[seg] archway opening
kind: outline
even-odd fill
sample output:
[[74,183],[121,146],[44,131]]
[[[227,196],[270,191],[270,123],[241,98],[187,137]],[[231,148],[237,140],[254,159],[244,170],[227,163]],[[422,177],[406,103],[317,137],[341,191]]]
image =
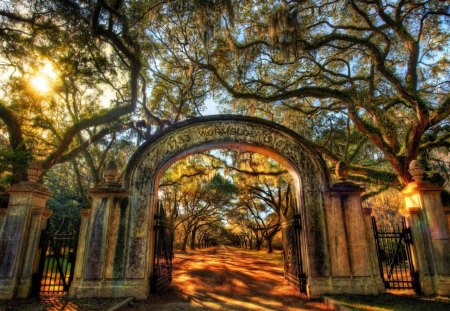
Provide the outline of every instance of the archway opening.
[[[305,291],[306,277],[302,255],[306,251],[301,230],[301,189],[297,172],[289,165],[285,166],[265,155],[251,151],[244,145],[239,145],[239,149],[211,149],[211,145],[203,148],[200,154],[197,148],[183,158],[170,161],[170,166],[164,164],[165,171],[158,175],[155,190],[158,199],[157,220],[154,252],[153,290],[157,291],[164,286],[165,273],[172,268],[168,265],[173,264],[172,284],[169,290],[186,298],[202,300],[207,296],[209,300],[219,303],[229,303],[235,299],[242,306],[243,300],[260,307],[265,307],[299,296],[300,291]],[[170,255],[173,246],[175,256],[172,263]]]
[[[307,283],[312,281],[311,277],[316,279],[329,276],[330,270],[325,215],[325,193],[328,189],[328,174],[323,160],[314,148],[300,135],[282,126],[262,119],[232,115],[222,115],[197,118],[181,122],[155,136],[139,148],[129,162],[124,181],[124,187],[130,196],[127,217],[128,229],[125,268],[126,278],[140,279],[163,280],[169,276],[159,277],[154,270],[156,244],[155,231],[158,226],[158,187],[161,176],[172,164],[189,155],[215,149],[229,149],[260,153],[280,163],[291,173],[300,214],[305,213],[300,219],[302,223],[305,254],[304,269],[308,278]],[[311,295],[311,286],[306,284],[308,295]],[[292,234],[293,238],[299,238],[298,234]],[[152,225],[148,226],[149,221]]]

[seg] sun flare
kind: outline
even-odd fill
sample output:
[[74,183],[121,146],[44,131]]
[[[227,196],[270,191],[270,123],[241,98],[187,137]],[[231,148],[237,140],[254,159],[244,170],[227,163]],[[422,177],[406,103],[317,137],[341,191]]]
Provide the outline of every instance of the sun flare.
[[34,90],[41,94],[50,92],[52,88],[52,85],[58,76],[56,71],[53,65],[49,62],[45,62],[43,66],[31,77],[30,82],[31,85]]
[[38,75],[33,77],[30,81],[33,88],[40,93],[46,93],[50,91],[51,89],[51,85],[50,87],[49,79],[44,75],[40,74]]

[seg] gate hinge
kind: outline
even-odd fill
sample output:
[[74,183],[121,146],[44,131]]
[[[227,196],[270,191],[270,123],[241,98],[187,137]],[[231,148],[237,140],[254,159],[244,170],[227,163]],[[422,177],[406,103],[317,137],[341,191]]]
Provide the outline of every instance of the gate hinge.
[[301,230],[301,228],[300,215],[294,215],[293,218],[293,224],[295,229],[297,229]]
[[406,244],[411,244],[412,246],[413,242],[411,234],[411,229],[409,228],[404,228],[403,231],[404,236],[404,240]]
[[46,230],[42,230],[41,233],[38,245],[39,248],[41,248],[45,247],[46,242],[47,238],[47,234]]
[[160,228],[162,219],[162,216],[158,214],[154,215],[154,225],[153,229],[156,230],[158,230]]

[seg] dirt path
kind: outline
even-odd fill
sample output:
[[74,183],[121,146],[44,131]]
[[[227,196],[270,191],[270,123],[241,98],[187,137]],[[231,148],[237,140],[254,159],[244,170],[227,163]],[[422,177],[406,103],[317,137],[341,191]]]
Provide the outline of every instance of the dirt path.
[[149,310],[234,310],[321,310],[328,310],[325,305],[316,301],[308,301],[293,288],[285,283],[283,275],[283,267],[280,253],[270,254],[221,246],[212,248],[176,254],[172,286],[166,293],[156,296],[145,302],[136,303],[130,310],[144,311]]

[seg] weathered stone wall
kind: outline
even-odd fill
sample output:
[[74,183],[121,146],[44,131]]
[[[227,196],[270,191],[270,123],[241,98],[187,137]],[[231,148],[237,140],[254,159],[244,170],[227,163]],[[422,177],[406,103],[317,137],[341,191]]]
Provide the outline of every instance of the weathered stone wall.
[[128,220],[128,193],[117,183],[106,183],[91,189],[92,202],[90,210],[82,210],[82,218],[74,278],[69,294],[78,297],[113,297],[132,296],[142,299],[148,297],[148,284],[143,277],[137,282],[125,275],[126,243]]
[[405,199],[405,208],[403,212],[406,217],[412,231],[413,245],[413,255],[416,267],[419,273],[419,280],[421,288],[424,294],[429,295],[450,295],[450,235],[446,217],[442,203],[441,196],[442,188],[425,181],[420,178],[416,178],[416,181],[411,183],[402,191]]
[[311,284],[312,290],[317,296],[322,293],[374,294],[382,293],[385,291],[378,267],[375,242],[370,217],[370,210],[361,208],[361,198],[362,188],[350,182],[345,182],[336,183],[327,194],[326,225],[328,236],[331,265],[331,278],[327,280],[317,280]]
[[[359,192],[351,194],[334,193],[335,201],[330,201],[328,176],[324,162],[318,153],[310,147],[305,139],[290,130],[279,125],[260,119],[241,116],[220,115],[188,120],[177,124],[148,141],[137,151],[130,161],[125,176],[122,190],[104,185],[92,190],[93,202],[89,217],[81,229],[85,234],[80,241],[74,282],[70,291],[70,296],[87,297],[133,296],[143,299],[149,294],[149,280],[152,274],[154,243],[153,223],[157,200],[157,186],[160,177],[170,165],[187,155],[217,148],[227,148],[257,152],[272,157],[290,170],[295,180],[298,209],[302,226],[301,242],[308,293],[312,298],[324,293],[376,293],[382,291],[379,287],[380,279],[373,270],[373,255],[369,246],[370,236],[365,234],[366,222],[362,215]],[[329,251],[335,240],[341,241],[331,248],[332,256]],[[128,193],[127,201],[119,192]],[[331,232],[327,229],[330,225],[335,229]],[[334,220],[338,212],[340,220]]]
[[42,229],[45,227],[48,218],[51,214],[51,211],[45,208],[49,193],[47,189],[33,179],[33,181],[28,181],[13,185],[8,190],[10,197],[8,207],[2,214],[3,221],[1,222],[0,233],[0,299],[25,298],[30,294],[32,287],[32,274],[37,272],[37,268],[39,257],[38,246]]

